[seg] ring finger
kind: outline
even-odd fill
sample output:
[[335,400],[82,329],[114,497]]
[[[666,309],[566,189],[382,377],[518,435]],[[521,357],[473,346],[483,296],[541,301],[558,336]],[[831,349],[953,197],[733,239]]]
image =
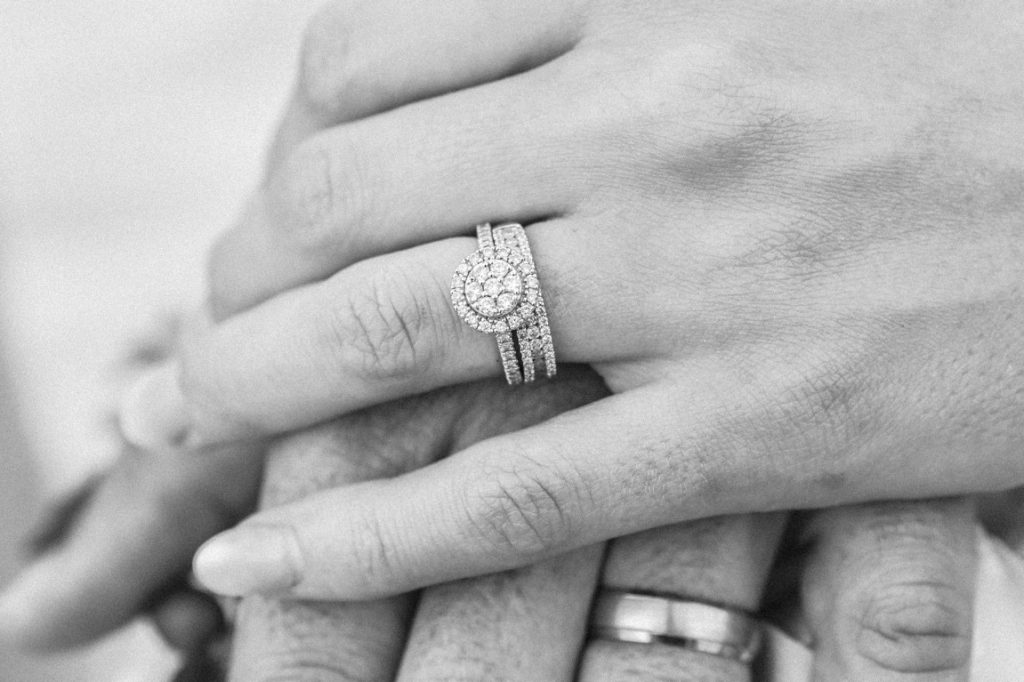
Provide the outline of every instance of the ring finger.
[[[616,540],[611,544],[603,574],[604,588],[644,595],[670,595],[672,599],[709,604],[720,611],[720,607],[747,612],[757,611],[785,521],[785,514],[761,514],[712,518],[648,531]],[[750,680],[749,665],[730,656],[699,652],[694,648],[703,648],[700,633],[676,633],[693,636],[692,647],[658,642],[647,644],[597,639],[590,642],[583,655],[580,678],[584,682],[602,682],[606,680],[676,680],[681,679]]]

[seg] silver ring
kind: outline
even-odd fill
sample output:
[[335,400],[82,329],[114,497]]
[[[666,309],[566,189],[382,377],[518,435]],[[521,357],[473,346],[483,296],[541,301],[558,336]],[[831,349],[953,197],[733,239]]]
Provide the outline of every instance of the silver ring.
[[763,638],[763,629],[758,621],[743,612],[701,602],[604,589],[597,597],[591,618],[591,635],[597,638],[640,644],[665,643],[745,663],[751,662],[759,651]]
[[451,288],[451,300],[454,308],[462,320],[478,331],[495,334],[503,368],[508,383],[513,385],[532,381],[539,375],[553,377],[558,371],[546,309],[525,229],[521,225],[512,223],[492,227],[486,223],[476,226],[478,249],[460,263],[453,277]]

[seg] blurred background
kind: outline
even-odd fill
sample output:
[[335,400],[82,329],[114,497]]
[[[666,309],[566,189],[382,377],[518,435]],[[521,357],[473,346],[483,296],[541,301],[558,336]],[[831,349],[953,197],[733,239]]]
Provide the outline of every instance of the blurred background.
[[[198,301],[202,294],[204,254],[214,235],[226,226],[257,178],[266,142],[290,86],[304,23],[319,1],[201,0],[0,0],[0,471],[0,580],[6,580],[18,564],[19,540],[43,500],[52,499],[110,461],[115,452],[103,418],[114,397],[111,366],[163,313]],[[85,650],[39,660],[0,648],[0,681],[102,681],[166,680],[175,660],[141,624]]]

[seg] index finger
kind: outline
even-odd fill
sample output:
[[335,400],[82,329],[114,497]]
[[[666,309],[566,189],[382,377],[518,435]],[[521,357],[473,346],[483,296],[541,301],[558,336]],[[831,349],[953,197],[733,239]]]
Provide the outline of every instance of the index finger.
[[[669,595],[678,599],[702,602],[752,613],[757,610],[785,522],[785,513],[710,518],[656,529],[614,540],[611,544],[603,574],[603,586],[631,593]],[[751,679],[749,664],[660,642],[639,644],[598,639],[589,643],[582,660],[580,679],[584,682],[696,679],[742,681]]]

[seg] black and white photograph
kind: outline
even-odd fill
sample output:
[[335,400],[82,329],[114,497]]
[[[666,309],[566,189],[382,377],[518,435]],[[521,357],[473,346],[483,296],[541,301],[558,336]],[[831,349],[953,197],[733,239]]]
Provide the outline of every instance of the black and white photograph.
[[602,0],[0,0],[0,682],[1020,682],[1024,669],[1024,4],[1010,1]]

